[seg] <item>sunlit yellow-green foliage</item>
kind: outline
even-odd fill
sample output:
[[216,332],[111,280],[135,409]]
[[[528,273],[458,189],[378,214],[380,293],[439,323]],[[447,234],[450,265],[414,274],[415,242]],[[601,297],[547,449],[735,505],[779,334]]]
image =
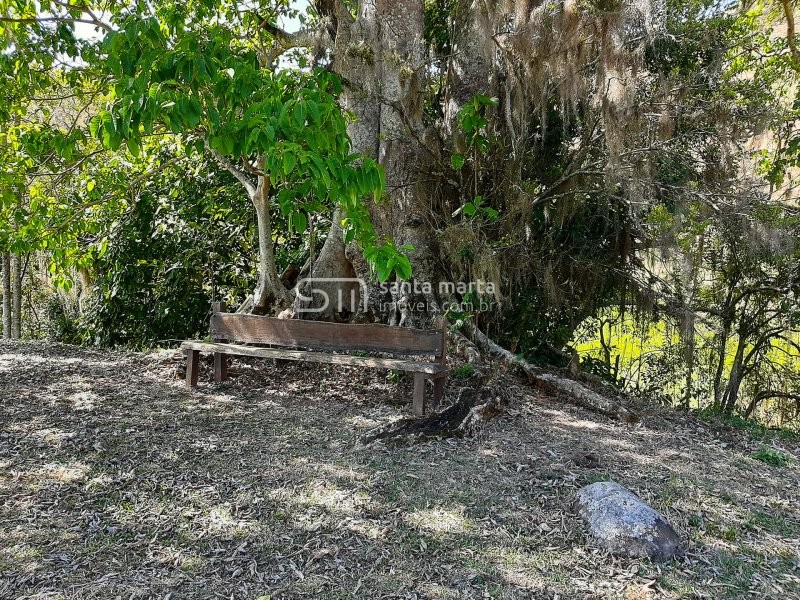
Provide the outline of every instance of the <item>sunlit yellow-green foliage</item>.
[[[644,318],[633,312],[620,313],[619,308],[608,308],[598,316],[588,319],[577,329],[571,344],[588,370],[601,370],[604,375],[614,377],[629,393],[655,395],[674,405],[681,404],[686,392],[687,367],[685,357],[686,340],[682,339],[679,325],[672,320]],[[714,400],[711,385],[718,359],[718,349],[714,331],[702,322],[695,325],[695,365],[691,372],[692,391],[688,399],[689,408],[702,409],[712,406]],[[792,382],[800,379],[800,333],[788,332],[785,339],[773,339],[758,366],[759,373],[774,388],[791,392]],[[726,341],[723,370],[723,383],[728,379],[739,340],[735,334]],[[763,403],[758,414],[762,421],[781,424],[780,416],[775,414],[780,402],[770,398]],[[748,403],[755,390],[750,390],[743,400]],[[744,349],[745,355],[754,348],[749,342]]]

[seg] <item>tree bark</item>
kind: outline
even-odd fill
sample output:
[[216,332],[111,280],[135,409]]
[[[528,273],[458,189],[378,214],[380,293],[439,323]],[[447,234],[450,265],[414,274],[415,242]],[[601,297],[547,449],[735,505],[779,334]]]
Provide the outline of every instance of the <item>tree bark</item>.
[[12,320],[11,316],[12,308],[11,295],[12,297],[11,258],[9,252],[4,252],[0,258],[2,265],[2,306],[3,328],[3,339],[11,339],[12,335]]
[[328,234],[318,256],[311,256],[309,271],[302,274],[303,280],[298,284],[297,295],[295,301],[295,314],[300,318],[328,321],[348,322],[362,312],[365,291],[357,281],[357,274],[352,264],[346,255],[341,224],[342,216],[338,208],[334,212]]
[[268,177],[260,176],[255,190],[251,197],[256,211],[259,243],[258,285],[254,297],[253,313],[263,315],[268,314],[276,308],[282,308],[288,306],[291,302],[289,293],[284,287],[278,275],[275,261],[271,222],[269,195],[270,183]]
[[[722,400],[722,412],[727,415],[731,415],[738,401],[739,390],[742,382],[744,353],[747,342],[747,333],[742,323],[738,331],[737,348],[731,368],[727,385]],[[742,318],[745,318],[743,313]]]
[[[387,185],[385,202],[370,209],[377,237],[392,239],[398,246],[409,244],[415,248],[412,257],[415,281],[435,286],[441,277],[438,268],[434,232],[429,219],[430,205],[418,178],[425,155],[437,151],[423,146],[425,131],[422,119],[422,101],[426,74],[424,32],[424,3],[420,0],[360,0],[355,21],[340,22],[335,37],[333,68],[344,80],[343,108],[358,117],[347,129],[355,151],[376,160],[383,166]],[[428,327],[441,312],[439,301],[434,293],[415,293],[413,287],[391,286],[386,294],[374,280],[356,248],[345,248],[345,252],[359,278],[369,282],[369,311],[374,319],[396,325]]]
[[731,319],[727,316],[727,312],[723,312],[722,329],[719,334],[718,345],[718,359],[714,379],[713,392],[714,390],[714,399],[713,406],[715,410],[720,410],[722,406],[722,380],[727,353],[727,343],[730,336],[731,324]]
[[19,340],[21,336],[22,325],[21,321],[22,291],[22,262],[20,256],[12,254],[11,261],[12,286],[11,309],[11,335],[12,339]]

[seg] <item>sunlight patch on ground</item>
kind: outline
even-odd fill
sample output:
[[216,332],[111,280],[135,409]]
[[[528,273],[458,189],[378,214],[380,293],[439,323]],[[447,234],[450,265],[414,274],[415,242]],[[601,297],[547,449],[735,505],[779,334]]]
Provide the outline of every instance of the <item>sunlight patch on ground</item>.
[[298,457],[292,462],[300,469],[311,469],[318,474],[325,474],[351,483],[362,482],[367,478],[365,474],[350,467],[327,463],[322,463],[312,460],[308,457]]
[[29,481],[41,487],[53,482],[64,483],[73,483],[79,481],[84,480],[90,468],[87,464],[76,462],[67,464],[49,463],[33,470],[11,470],[12,479]]
[[463,513],[463,507],[459,510],[448,510],[443,508],[423,509],[418,509],[407,515],[406,520],[411,524],[421,529],[432,532],[442,534],[465,533],[475,528],[474,525]]
[[298,491],[285,489],[275,490],[269,493],[273,500],[290,508],[304,509],[315,508],[323,508],[333,513],[348,515],[354,514],[358,509],[371,505],[372,500],[369,494],[363,491],[342,489],[326,481],[313,481],[308,484],[305,491]]
[[84,480],[89,470],[89,466],[83,463],[78,462],[67,465],[59,464],[46,464],[39,472],[46,478],[64,483],[69,483]]
[[84,357],[63,357],[41,356],[25,353],[5,353],[0,355],[0,372],[5,370],[12,371],[17,366],[13,363],[22,363],[27,367],[38,364],[46,364],[51,368],[55,365],[78,365],[95,368],[97,367],[108,368],[119,367],[119,362],[88,359]]
[[2,569],[4,564],[15,564],[16,568],[25,573],[31,573],[41,568],[41,558],[42,554],[41,550],[26,543],[21,544],[7,545],[0,546],[0,569]]
[[82,391],[84,392],[79,392],[69,397],[68,400],[72,402],[74,409],[80,411],[89,411],[94,410],[96,401],[103,400],[100,396],[90,391]]
[[374,419],[361,415],[356,415],[346,419],[345,422],[352,427],[358,429],[362,429],[366,430],[374,428],[382,424],[382,423]]
[[[46,428],[33,431],[29,435],[41,444],[59,448],[65,441],[76,437],[76,433],[72,431],[67,431],[57,428]],[[14,428],[18,431],[24,428],[18,427]]]

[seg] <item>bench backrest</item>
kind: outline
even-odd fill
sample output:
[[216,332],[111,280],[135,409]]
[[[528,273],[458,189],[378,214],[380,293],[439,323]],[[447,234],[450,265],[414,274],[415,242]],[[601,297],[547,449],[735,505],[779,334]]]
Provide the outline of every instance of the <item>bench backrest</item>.
[[232,342],[251,343],[347,352],[355,351],[384,352],[405,355],[429,355],[443,361],[446,350],[446,330],[443,323],[442,330],[426,330],[375,324],[350,324],[290,319],[280,319],[255,315],[220,312],[214,311],[211,318],[211,336],[216,340],[225,340]]

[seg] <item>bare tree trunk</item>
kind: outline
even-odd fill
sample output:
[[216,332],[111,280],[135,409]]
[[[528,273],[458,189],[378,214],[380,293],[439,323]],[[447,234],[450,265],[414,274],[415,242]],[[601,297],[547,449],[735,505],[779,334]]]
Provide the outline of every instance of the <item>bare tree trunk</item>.
[[721,409],[722,385],[722,379],[727,353],[727,344],[730,334],[731,323],[727,316],[723,316],[723,328],[719,335],[718,356],[717,368],[715,373],[713,389],[714,393],[714,401],[713,406],[715,410]]
[[356,316],[363,306],[363,296],[365,292],[357,281],[357,274],[346,253],[341,224],[342,214],[337,208],[332,218],[330,230],[318,256],[311,256],[309,272],[301,274],[305,280],[298,284],[298,295],[295,301],[295,311],[298,317],[315,320],[347,322]]
[[744,352],[747,342],[746,331],[744,327],[739,327],[738,336],[737,347],[732,366],[730,371],[728,383],[726,387],[722,401],[722,410],[724,414],[731,415],[737,403],[743,374],[743,368]]
[[11,264],[10,253],[4,252],[1,257],[2,267],[2,295],[3,339],[11,339],[12,335],[11,318],[11,298],[12,294],[11,277]]
[[12,339],[21,339],[21,315],[22,293],[22,264],[21,257],[17,255],[12,255],[11,260],[12,289],[11,324],[11,333]]
[[[346,78],[347,85],[342,99],[346,109],[359,117],[348,129],[355,151],[374,158],[383,166],[386,176],[388,201],[370,210],[378,236],[393,239],[398,246],[406,244],[413,246],[414,279],[421,284],[430,283],[432,289],[439,281],[434,233],[428,218],[430,206],[424,187],[419,181],[421,165],[437,150],[425,147],[422,102],[425,79],[424,4],[421,0],[360,0],[356,21],[343,28],[341,23],[336,38],[334,69]],[[398,286],[393,287],[386,296],[374,282],[370,289],[370,310],[381,320],[395,325],[428,326],[441,311],[435,293],[416,294]],[[370,281],[368,269],[354,249],[346,250],[360,278]]]
[[277,307],[287,307],[290,303],[290,297],[279,278],[275,262],[269,199],[270,183],[268,178],[261,176],[258,180],[258,184],[252,196],[252,201],[256,210],[259,244],[258,287],[254,296],[254,302],[253,313],[262,315],[267,314]]

